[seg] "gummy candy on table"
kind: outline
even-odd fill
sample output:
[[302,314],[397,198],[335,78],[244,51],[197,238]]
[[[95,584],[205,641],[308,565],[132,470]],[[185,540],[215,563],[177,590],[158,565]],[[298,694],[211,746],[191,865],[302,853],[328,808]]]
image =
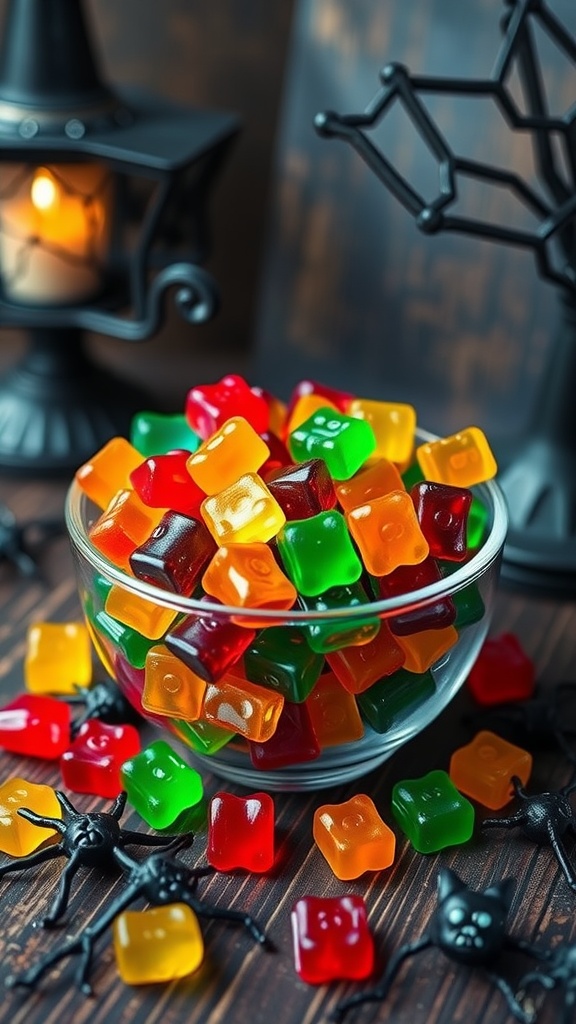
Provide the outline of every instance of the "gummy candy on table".
[[275,857],[275,812],[273,798],[265,792],[257,792],[242,797],[221,790],[213,796],[209,804],[208,815],[208,832],[206,856],[209,863],[217,870],[223,872],[244,869],[256,873],[265,873],[273,868]]
[[400,781],[394,785],[392,793],[392,812],[398,824],[416,851],[423,854],[436,852],[445,848],[465,843],[472,837],[475,819],[474,806],[457,789],[447,773],[442,770],[434,770],[419,778]]
[[141,698],[143,708],[148,712],[163,716],[169,716],[191,722],[201,717],[202,704],[206,689],[206,682],[194,674],[181,660],[171,653],[165,645],[160,644],[151,648],[147,653],[144,671],[144,685]]
[[381,458],[364,469],[359,470],[353,477],[336,485],[336,493],[338,501],[345,512],[349,512],[354,508],[365,504],[392,491],[398,491],[405,490],[404,483],[396,465],[388,459]]
[[454,751],[450,760],[449,774],[456,788],[462,793],[481,804],[493,810],[499,810],[512,800],[514,796],[512,776],[519,778],[523,786],[527,784],[531,774],[533,761],[529,752],[511,743],[490,731],[484,730],[477,733],[470,743]]
[[237,416],[228,420],[193,453],[187,459],[187,469],[193,481],[208,495],[213,495],[234,484],[240,477],[250,473],[256,473],[271,454],[262,438],[243,417]]
[[529,658],[515,634],[508,632],[486,639],[468,676],[467,687],[475,701],[481,705],[488,706],[527,699],[533,695],[535,688],[535,667],[533,661]]
[[152,984],[171,981],[186,977],[198,969],[204,959],[204,942],[198,919],[192,909],[183,903],[173,903],[158,907],[153,907],[138,911],[124,911],[115,918],[113,924],[113,941],[116,964],[121,980],[128,985]]
[[254,767],[262,771],[274,770],[294,764],[309,762],[319,757],[321,750],[313,729],[309,713],[305,703],[293,704],[285,702],[274,733],[266,743],[248,742],[250,759]]
[[189,454],[196,450],[200,443],[200,436],[190,428],[183,413],[173,414],[156,413],[149,411],[139,411],[132,418],[130,429],[130,442],[143,457],[164,454],[177,449],[187,450]]
[[80,729],[77,735],[60,759],[60,767],[64,785],[73,792],[93,794],[112,799],[118,796],[123,788],[120,779],[120,770],[124,761],[138,753],[141,747],[139,733],[133,725],[111,725],[93,719],[87,721]]
[[346,413],[348,407],[351,400],[355,397],[352,393],[337,389],[332,388],[320,382],[310,379],[305,378],[298,381],[291,391],[288,404],[288,413],[290,413],[297,401],[305,395],[319,395],[327,399],[328,403],[335,406],[341,413]]
[[400,470],[404,488],[408,491],[417,483],[422,481],[424,479],[424,475],[418,462],[415,458],[407,467]]
[[161,605],[135,594],[130,593],[121,586],[113,585],[107,595],[104,611],[115,620],[134,630],[146,638],[156,640],[162,637],[175,620],[178,614],[176,610]]
[[432,675],[428,670],[420,675],[400,669],[393,675],[375,683],[356,698],[362,716],[376,733],[384,734],[406,722],[407,718],[436,694],[436,685]]
[[24,663],[24,677],[26,689],[33,693],[72,694],[77,692],[78,687],[88,687],[92,680],[93,671],[90,638],[86,625],[80,622],[54,623],[42,622],[33,624],[27,629]]
[[322,458],[326,463],[331,476],[336,480],[348,479],[374,454],[376,447],[376,440],[371,427],[367,422],[345,415],[334,409],[324,408],[317,411],[288,436],[288,448],[295,462],[307,461],[311,458]]
[[129,474],[142,462],[142,456],[132,444],[123,437],[117,436],[109,441],[75,472],[75,480],[87,497],[102,509],[106,508],[116,493],[129,487]]
[[314,841],[335,875],[341,880],[349,880],[357,878],[368,871],[377,871],[390,867],[394,860],[396,844],[395,834],[382,819],[372,799],[368,795],[360,793],[339,804],[325,804],[316,809],[313,820],[313,835]]
[[429,546],[421,530],[411,498],[405,490],[391,492],[357,507],[346,513],[346,521],[351,534],[359,548],[366,569],[374,576],[382,576],[394,570],[400,565],[421,563],[429,554]]
[[301,595],[308,597],[315,597],[334,587],[349,585],[359,580],[363,567],[354,547],[343,516],[336,510],[328,510],[311,517],[287,522],[277,534],[277,547],[287,573]]
[[416,409],[410,404],[369,400],[362,398],[357,398],[350,402],[346,410],[349,415],[368,422],[372,428],[377,442],[375,455],[401,465],[406,463],[413,453],[416,424]]
[[269,687],[283,695],[286,700],[298,703],[306,700],[319,678],[324,664],[323,656],[311,650],[301,629],[294,627],[276,627],[272,626],[262,630],[244,653],[244,670],[247,678],[254,683]]
[[363,897],[356,895],[327,897],[304,896],[295,903],[291,913],[291,921],[295,969],[298,975],[308,984],[319,985],[338,980],[363,980],[371,974],[374,966],[374,943],[367,919],[366,907]]
[[[434,599],[421,606],[389,617],[387,621],[392,632],[397,635],[409,635],[423,630],[444,628],[453,625],[456,619],[456,607],[451,597],[446,596]],[[377,583],[380,596],[385,599],[398,597],[440,582],[443,578],[441,571],[433,558],[429,556],[416,566],[399,566],[390,573],[378,579]]]
[[323,654],[351,645],[360,645],[369,643],[377,634],[381,626],[381,622],[376,616],[362,613],[362,606],[368,603],[368,597],[360,582],[348,587],[334,587],[315,598],[306,598],[300,595],[297,602],[300,608],[311,611],[331,613],[333,609],[345,608],[358,610],[358,615],[339,619],[315,620],[306,625],[305,632],[309,645],[313,651]]
[[233,671],[216,682],[207,685],[202,707],[202,718],[223,728],[227,728],[249,740],[265,744],[275,732],[284,706],[284,696],[270,689],[250,682]]
[[212,608],[219,603],[213,597],[209,603],[203,597],[198,604],[208,604],[207,611],[183,619],[165,635],[164,642],[169,650],[183,661],[194,673],[207,682],[214,682],[221,678],[241,659],[245,651],[255,638],[257,630],[235,624],[224,614],[220,614]]
[[203,799],[203,785],[201,776],[164,740],[157,740],[123,761],[120,770],[120,779],[130,804],[149,826],[159,831],[171,830],[178,831],[188,831],[192,814],[196,812]]
[[364,733],[364,728],[354,696],[343,688],[333,672],[329,671],[322,674],[306,701],[306,706],[308,710],[314,732],[322,749],[332,746],[349,743],[361,739]]
[[266,542],[276,535],[285,522],[285,516],[281,508],[262,479],[256,473],[248,473],[238,478],[236,482],[204,500],[201,507],[202,518],[217,544],[246,543],[257,541]]
[[123,568],[129,568],[129,558],[134,549],[148,538],[163,516],[167,509],[154,509],[144,504],[132,489],[125,489],[116,494],[105,510],[89,529],[88,534],[92,544],[111,561]]
[[270,547],[262,542],[223,545],[215,552],[202,577],[202,585],[205,592],[215,597],[224,604],[233,606],[251,608],[290,609],[297,599],[297,592],[292,582],[281,570]]
[[287,437],[304,423],[318,411],[322,409],[325,411],[329,409],[337,410],[336,406],[323,396],[311,393],[299,397],[291,408],[287,415],[285,427],[285,432]]
[[360,645],[350,645],[326,654],[326,660],[342,686],[351,694],[360,694],[383,677],[391,675],[403,666],[405,659],[405,654],[392,633],[386,621],[383,620],[376,636],[368,643]]
[[322,459],[312,459],[305,462],[280,468],[266,475],[266,483],[270,491],[282,508],[287,520],[295,520],[304,519],[334,508],[337,501],[335,488],[325,463]]
[[150,507],[168,509],[186,516],[198,517],[200,513],[200,506],[205,497],[205,492],[194,482],[187,469],[187,462],[192,454],[187,450],[174,450],[165,454],[150,456],[141,463],[130,475],[131,486],[144,504]]
[[468,489],[430,481],[424,481],[414,485],[410,492],[422,531],[429,545],[431,555],[435,558],[460,562],[465,560],[468,554],[467,541],[467,528],[469,513],[472,501],[472,492]]
[[51,696],[30,694],[22,694],[0,708],[0,748],[14,754],[49,760],[59,758],[68,747],[70,742],[71,714],[67,704]]
[[428,480],[464,488],[468,488],[493,478],[497,472],[497,464],[484,433],[480,428],[472,426],[448,437],[425,443],[416,449],[416,456],[424,477]]
[[241,416],[247,420],[259,435],[269,428],[270,418],[270,409],[267,400],[258,388],[251,388],[242,376],[234,374],[228,374],[215,384],[206,384],[194,387],[187,393],[185,405],[185,416],[191,428],[205,441],[228,419],[234,416]]
[[202,573],[217,547],[210,533],[201,519],[187,516],[168,510],[145,542],[133,550],[129,557],[130,568],[136,577],[156,586],[187,597],[191,595],[200,580]]
[[410,672],[421,674],[425,672],[439,661],[456,643],[458,639],[458,633],[454,626],[449,626],[439,629],[429,629],[405,636],[396,635],[397,641],[405,653],[404,669]]
[[14,857],[25,857],[37,849],[47,840],[57,835],[55,829],[37,826],[23,817],[18,812],[19,808],[26,808],[39,815],[58,819],[62,819],[62,810],[53,788],[47,785],[36,784],[19,777],[14,777],[0,784],[0,851]]

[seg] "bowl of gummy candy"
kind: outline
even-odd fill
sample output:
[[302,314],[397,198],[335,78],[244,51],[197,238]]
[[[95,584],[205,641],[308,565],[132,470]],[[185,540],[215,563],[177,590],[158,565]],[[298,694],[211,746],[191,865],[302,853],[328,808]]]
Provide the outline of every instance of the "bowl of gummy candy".
[[190,388],[182,411],[172,415],[143,411],[134,416],[129,437],[114,437],[77,470],[67,496],[66,515],[83,613],[98,657],[130,702],[147,719],[186,745],[191,758],[218,775],[253,789],[316,790],[369,773],[434,720],[463,685],[489,629],[507,526],[506,504],[495,479],[497,465],[483,430],[471,426],[442,439],[421,430],[413,405],[367,399],[308,380],[299,381],[286,403],[233,373],[216,382]]

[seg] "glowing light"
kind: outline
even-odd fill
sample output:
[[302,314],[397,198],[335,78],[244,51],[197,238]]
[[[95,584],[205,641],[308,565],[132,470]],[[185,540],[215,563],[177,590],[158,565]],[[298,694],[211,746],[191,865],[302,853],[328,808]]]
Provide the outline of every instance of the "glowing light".
[[57,187],[52,176],[45,169],[40,169],[36,174],[32,182],[31,189],[31,198],[35,207],[40,210],[47,210],[56,203],[58,192]]

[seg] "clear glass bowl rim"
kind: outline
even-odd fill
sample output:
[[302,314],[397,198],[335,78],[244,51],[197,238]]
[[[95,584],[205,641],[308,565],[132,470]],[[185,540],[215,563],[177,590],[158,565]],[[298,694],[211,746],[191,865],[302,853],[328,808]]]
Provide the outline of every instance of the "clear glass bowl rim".
[[[481,497],[485,495],[492,512],[492,523],[490,531],[483,544],[471,558],[441,580],[424,588],[383,600],[376,600],[364,604],[320,611],[238,607],[186,597],[154,586],[129,575],[99,552],[91,543],[85,528],[82,512],[88,500],[74,477],[67,492],[65,504],[65,520],[71,544],[90,565],[111,582],[144,599],[186,615],[216,615],[242,619],[245,624],[297,626],[307,623],[345,622],[373,616],[384,618],[421,607],[457,592],[480,578],[500,555],[505,541],[508,525],[508,514],[504,495],[494,479],[470,488]],[[437,441],[438,437],[418,427],[416,434],[421,443]]]

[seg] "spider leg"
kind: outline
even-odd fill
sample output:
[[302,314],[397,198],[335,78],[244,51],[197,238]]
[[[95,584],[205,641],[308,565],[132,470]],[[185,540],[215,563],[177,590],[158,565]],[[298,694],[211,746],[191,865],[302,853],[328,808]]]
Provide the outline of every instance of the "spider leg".
[[503,977],[489,970],[485,970],[485,974],[498,989],[504,997],[511,1013],[516,1019],[524,1024],[530,1024],[533,1018],[525,1012],[520,1004],[517,1000],[511,987]]
[[257,943],[272,949],[272,945],[266,934],[251,915],[246,912],[217,907],[204,903],[196,898],[191,894],[183,894],[182,901],[190,906],[193,911],[201,917],[208,919],[215,919],[224,920],[243,925]]
[[492,827],[499,828],[520,826],[524,823],[525,819],[524,811],[521,809],[514,814],[508,817],[492,818],[488,818],[483,820],[480,825],[481,829]]
[[56,796],[59,804],[63,812],[68,815],[73,816],[79,813],[66,795],[60,790],[56,790]]
[[548,830],[549,840],[558,862],[571,889],[576,891],[576,873],[568,858],[563,844],[559,835],[551,822],[548,822]]
[[57,818],[50,817],[39,815],[35,812],[27,808],[22,807],[17,810],[18,815],[38,826],[46,828],[52,828],[61,834],[65,834],[66,828],[64,822]]
[[556,987],[556,980],[549,974],[544,973],[544,968],[541,969],[537,968],[524,975],[520,978],[519,986],[522,990],[532,983],[540,983],[544,989],[550,990]]
[[61,844],[57,844],[34,852],[22,858],[18,858],[6,864],[0,866],[0,879],[8,873],[23,870],[37,865],[58,857],[64,855],[64,850]]
[[119,845],[122,846],[133,843],[141,845],[170,847],[173,843],[175,845],[181,840],[181,836],[168,835],[148,834],[136,831],[122,829]]
[[42,921],[43,927],[48,928],[53,927],[66,911],[70,894],[72,880],[81,864],[81,851],[76,851],[65,865],[62,872],[56,896],[49,911]]
[[351,1009],[366,1002],[373,1002],[384,1001],[393,982],[404,960],[410,956],[420,952],[432,945],[432,940],[426,935],[416,942],[399,948],[392,956],[381,979],[376,987],[362,993],[358,993],[338,1003],[330,1015],[330,1020],[339,1024]]
[[134,884],[128,886],[125,892],[116,899],[84,930],[67,942],[42,957],[36,965],[19,975],[10,975],[5,982],[9,988],[22,987],[30,989],[34,988],[38,980],[55,964],[73,954],[81,954],[81,959],[76,975],[76,984],[84,994],[91,995],[93,991],[88,979],[92,963],[95,943],[116,917],[140,895],[140,886]]
[[122,791],[116,799],[109,813],[110,813],[113,818],[118,821],[122,816],[124,812],[127,800],[127,791]]

